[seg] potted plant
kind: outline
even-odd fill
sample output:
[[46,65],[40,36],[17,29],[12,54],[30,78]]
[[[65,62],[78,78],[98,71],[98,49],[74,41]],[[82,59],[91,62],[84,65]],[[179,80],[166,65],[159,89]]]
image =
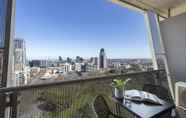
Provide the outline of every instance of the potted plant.
[[114,88],[114,96],[119,99],[121,99],[125,96],[124,95],[123,92],[124,94],[124,89],[126,85],[126,83],[131,79],[122,80],[124,79],[114,79],[112,83],[112,85]]

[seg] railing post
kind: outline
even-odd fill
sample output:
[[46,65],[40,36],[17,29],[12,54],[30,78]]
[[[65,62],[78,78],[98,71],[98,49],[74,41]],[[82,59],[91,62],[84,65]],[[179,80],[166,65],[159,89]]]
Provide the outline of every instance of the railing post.
[[119,117],[121,115],[121,111],[120,106],[117,102],[115,105],[116,111],[116,113]]

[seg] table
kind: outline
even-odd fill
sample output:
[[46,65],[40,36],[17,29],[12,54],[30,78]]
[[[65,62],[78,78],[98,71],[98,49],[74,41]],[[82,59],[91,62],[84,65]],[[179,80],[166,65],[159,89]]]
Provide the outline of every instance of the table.
[[160,105],[149,104],[141,102],[137,102],[130,100],[125,99],[125,100],[118,99],[114,97],[112,97],[113,101],[117,104],[131,113],[136,117],[139,118],[158,118],[164,114],[168,112],[172,113],[171,112],[173,108],[174,110],[175,106],[174,104],[163,101],[163,103],[164,104]]

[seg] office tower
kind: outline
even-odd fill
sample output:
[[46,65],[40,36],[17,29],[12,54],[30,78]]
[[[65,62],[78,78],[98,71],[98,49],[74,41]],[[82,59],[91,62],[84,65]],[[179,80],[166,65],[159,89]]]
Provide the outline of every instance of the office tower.
[[66,59],[67,63],[72,63],[72,59],[69,57],[67,57],[67,61]]
[[75,59],[76,63],[82,63],[83,62],[83,58],[79,56],[76,56],[76,61]]
[[24,39],[16,38],[14,41],[14,58],[15,66],[15,70],[23,70],[26,65],[26,48]]
[[[63,60],[61,62],[58,60],[49,59],[47,60],[47,67],[56,67],[60,65],[60,63],[62,63],[63,62]],[[61,58],[62,59],[62,58]]]
[[40,60],[31,60],[29,63],[30,67],[40,67]]
[[30,66],[33,67],[38,67],[45,68],[49,66],[49,60],[33,60],[30,62]]
[[92,65],[98,65],[98,58],[96,57],[91,57],[90,62]]
[[99,64],[98,63],[99,66],[98,67],[99,69],[103,69],[107,68],[107,62],[105,50],[103,48],[100,50],[99,57],[99,62],[98,60]]
[[16,38],[14,41],[14,69],[15,71],[16,85],[20,86],[19,85],[25,84],[26,80],[26,69],[25,71],[26,67],[26,48],[24,39]]
[[45,68],[49,67],[48,66],[48,60],[40,60],[40,67]]
[[59,56],[58,59],[59,62],[61,63],[63,60],[61,56]]

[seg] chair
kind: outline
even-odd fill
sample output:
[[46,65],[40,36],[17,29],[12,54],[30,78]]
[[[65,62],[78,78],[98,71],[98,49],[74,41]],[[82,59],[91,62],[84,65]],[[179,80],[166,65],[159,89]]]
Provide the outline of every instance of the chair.
[[160,98],[167,101],[171,101],[171,98],[169,92],[166,88],[162,87],[163,86],[149,84],[145,84],[143,87],[143,91],[145,91],[156,95]]
[[98,118],[123,118],[123,117],[116,115],[110,111],[110,110],[103,96],[99,95],[95,98],[95,100],[93,104],[94,109],[97,114]]

